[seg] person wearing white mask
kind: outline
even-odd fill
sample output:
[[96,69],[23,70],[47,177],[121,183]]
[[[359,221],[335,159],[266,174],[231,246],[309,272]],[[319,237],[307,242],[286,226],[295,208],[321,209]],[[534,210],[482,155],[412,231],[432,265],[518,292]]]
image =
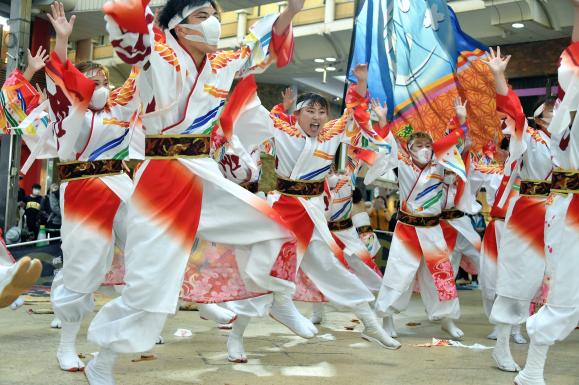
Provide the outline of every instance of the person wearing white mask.
[[68,38],[73,31],[74,16],[67,20],[62,3],[56,2],[51,5],[52,11],[48,16],[56,33],[56,45],[46,66],[50,124],[54,131],[58,145],[60,196],[63,267],[52,282],[51,299],[56,317],[62,321],[61,337],[56,358],[62,370],[74,372],[84,370],[84,364],[77,354],[75,342],[82,321],[95,307],[93,295],[103,281],[112,264],[115,242],[123,245],[125,236],[126,203],[132,190],[132,180],[123,172],[122,160],[128,157],[136,125],[139,102],[135,92],[136,88],[134,73],[122,87],[111,93],[107,73],[103,66],[90,62],[82,63],[75,67],[67,58]]
[[220,34],[219,8],[214,0],[168,0],[160,12],[156,25],[147,0],[108,1],[103,8],[111,43],[120,59],[140,70],[135,80],[143,107],[141,117],[146,136],[145,161],[135,175],[135,188],[129,203],[128,238],[125,246],[126,286],[120,297],[106,304],[97,315],[89,328],[88,339],[101,347],[98,357],[89,363],[85,372],[91,385],[114,384],[113,368],[117,354],[147,351],[152,347],[163,326],[168,315],[175,312],[185,268],[196,239],[246,248],[248,252],[242,256],[243,278],[250,291],[273,291],[274,299],[270,314],[299,335],[309,338],[313,337],[313,331],[290,300],[295,287],[292,281],[271,276],[271,270],[278,255],[293,253],[293,234],[285,228],[280,217],[255,195],[223,177],[216,162],[211,156],[212,132],[219,130],[218,120],[224,107],[234,79],[261,72],[274,62],[279,66],[287,65],[292,58],[293,38],[291,21],[302,8],[305,0],[290,0],[280,15],[270,15],[255,23],[237,51],[217,51]]
[[[548,127],[550,138],[554,169],[552,177],[551,192],[546,209],[545,236],[545,251],[547,268],[550,278],[549,290],[546,303],[539,311],[528,319],[526,324],[530,339],[530,344],[525,367],[514,379],[515,385],[545,385],[545,367],[549,350],[555,344],[566,339],[576,328],[579,321],[579,282],[576,278],[579,272],[579,122],[577,115],[579,104],[579,11],[579,0],[572,0],[575,11],[575,20],[572,38],[573,42],[561,55],[558,77],[559,84],[564,94]],[[554,380],[550,384],[560,383]]]
[[[404,311],[408,306],[416,277],[420,283],[420,292],[430,320],[442,320],[442,329],[456,339],[462,338],[464,334],[454,323],[460,316],[460,308],[449,251],[440,225],[440,218],[444,203],[444,177],[446,169],[457,171],[444,161],[450,153],[457,154],[456,146],[467,134],[466,115],[466,105],[458,97],[453,105],[457,116],[452,123],[453,129],[450,134],[434,142],[427,132],[416,132],[410,135],[406,144],[398,143],[399,160],[397,164],[401,205],[384,276],[375,306],[377,315],[383,317],[383,329],[393,337],[397,336],[393,318],[394,314]],[[386,107],[375,102],[371,105],[379,119],[380,127],[388,127]]]

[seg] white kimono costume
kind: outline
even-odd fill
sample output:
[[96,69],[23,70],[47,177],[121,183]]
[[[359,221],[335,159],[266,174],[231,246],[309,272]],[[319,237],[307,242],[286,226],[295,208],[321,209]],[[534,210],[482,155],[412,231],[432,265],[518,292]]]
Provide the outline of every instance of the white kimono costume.
[[[475,165],[475,179],[485,187],[486,192],[487,202],[491,208],[490,215],[491,219],[487,226],[482,242],[479,273],[478,278],[482,296],[483,306],[487,318],[489,319],[496,296],[496,289],[499,249],[505,226],[505,218],[510,200],[515,199],[518,195],[518,184],[509,184],[510,177],[504,174],[503,168],[497,165],[491,166],[479,165]],[[508,194],[505,205],[499,208],[499,202],[501,201],[504,194]]]
[[491,323],[516,325],[524,322],[528,318],[531,301],[541,289],[545,272],[544,233],[546,203],[552,171],[550,138],[543,132],[528,127],[520,101],[512,89],[507,96],[497,95],[497,109],[506,114],[515,122],[515,133],[511,136],[510,155],[507,164],[512,160],[517,160],[516,166],[511,174],[511,180],[520,177],[520,194],[515,198],[510,200],[505,220],[505,228],[499,244],[496,290],[497,297],[494,303],[490,318]]
[[455,277],[458,273],[463,255],[467,258],[466,266],[476,274],[480,265],[480,259],[481,239],[479,234],[475,230],[468,214],[474,214],[480,212],[482,207],[477,203],[471,187],[470,153],[465,163],[467,167],[467,183],[464,182],[454,174],[447,175],[445,178],[445,199],[443,209],[443,217],[446,213],[450,219],[446,219],[442,218],[441,225],[448,247],[451,253],[451,260]]
[[[122,87],[114,91],[109,98],[107,106],[103,110],[96,112],[88,108],[94,89],[94,83],[77,70],[70,61],[62,63],[54,52],[46,67],[48,96],[50,104],[50,123],[57,139],[60,175],[61,179],[60,194],[62,217],[62,238],[63,268],[54,279],[51,292],[51,299],[56,316],[64,322],[78,323],[95,308],[93,294],[105,280],[113,262],[115,243],[123,244],[126,237],[126,205],[131,193],[133,184],[129,176],[122,172],[121,161],[128,157],[130,145],[133,138],[133,129],[137,123],[139,101],[136,96],[135,71]],[[117,167],[112,168],[110,161],[114,161]],[[95,173],[86,172],[92,169]]]
[[[375,246],[374,242],[368,245],[361,238],[356,226],[354,226],[351,214],[352,206],[352,195],[354,187],[352,183],[352,176],[347,174],[336,174],[328,177],[328,181],[330,189],[330,200],[328,209],[326,215],[330,229],[343,246],[346,260],[351,269],[354,273],[366,286],[371,292],[376,293],[379,291],[382,279],[382,274],[374,261],[374,258],[380,248]],[[337,230],[332,230],[332,225],[342,223],[349,224],[349,227]],[[377,241],[374,236],[374,241]]]
[[[241,138],[242,142],[259,143],[269,140],[276,155],[275,167],[278,178],[278,190],[268,195],[268,200],[274,209],[281,214],[285,222],[297,236],[298,262],[279,259],[274,268],[274,274],[293,280],[299,274],[298,280],[311,281],[319,291],[306,289],[316,298],[305,298],[297,292],[295,297],[306,300],[317,301],[321,300],[319,292],[329,301],[339,306],[352,308],[372,301],[374,297],[361,280],[347,269],[347,263],[342,250],[335,241],[327,225],[323,192],[324,179],[329,172],[339,145],[344,142],[355,147],[388,154],[392,148],[377,135],[369,124],[368,106],[366,97],[359,95],[351,88],[348,93],[347,102],[347,110],[342,117],[326,124],[314,138],[306,135],[293,118],[286,115],[281,106],[275,106],[271,113],[274,124],[273,130],[263,130],[262,135],[251,138]],[[305,193],[295,190],[280,191],[280,185],[289,184],[307,190]],[[312,193],[309,188],[315,186],[316,191]]]
[[[383,281],[375,306],[378,315],[384,317],[403,311],[407,308],[412,294],[415,278],[419,281],[421,295],[430,320],[445,318],[457,319],[461,316],[453,269],[450,260],[450,252],[438,221],[444,202],[444,175],[446,167],[465,178],[464,165],[455,146],[466,132],[466,126],[454,130],[446,137],[433,144],[433,160],[421,170],[412,161],[409,154],[399,150],[398,174],[401,210],[392,241]],[[428,218],[428,223],[421,223],[416,226],[401,222],[401,217],[405,212],[418,220]],[[444,160],[449,150],[460,162],[462,169],[451,167]]]
[[[146,159],[135,175],[135,189],[128,206],[128,235],[125,249],[126,285],[121,296],[103,307],[89,328],[88,339],[101,347],[119,353],[142,352],[150,349],[161,331],[168,314],[175,313],[184,273],[195,239],[250,248],[244,261],[237,260],[245,282],[250,290],[282,291],[293,292],[293,282],[270,276],[270,270],[279,253],[292,254],[292,234],[280,224],[277,216],[264,201],[223,177],[216,162],[208,156],[208,143],[235,77],[263,70],[293,44],[291,31],[280,37],[271,31],[277,16],[271,14],[256,23],[237,51],[223,51],[207,55],[199,67],[168,30],[163,32],[153,27],[153,13],[147,8],[126,10],[124,19],[106,16],[108,30],[117,54],[123,61],[141,68],[137,81],[145,112],[141,117],[147,137]],[[131,23],[145,24],[146,33],[130,32],[138,30]],[[196,155],[186,157],[184,151],[191,151]]]
[[579,43],[574,43],[563,53],[559,73],[559,82],[565,94],[555,113],[549,128],[551,135],[551,148],[553,155],[554,170],[551,191],[547,204],[545,235],[546,272],[550,279],[550,285],[546,304],[534,315],[527,320],[527,330],[533,343],[541,345],[551,345],[566,338],[577,326],[579,319],[579,240],[579,185],[578,181],[579,161],[579,120],[576,115],[579,105],[579,68],[577,64]]

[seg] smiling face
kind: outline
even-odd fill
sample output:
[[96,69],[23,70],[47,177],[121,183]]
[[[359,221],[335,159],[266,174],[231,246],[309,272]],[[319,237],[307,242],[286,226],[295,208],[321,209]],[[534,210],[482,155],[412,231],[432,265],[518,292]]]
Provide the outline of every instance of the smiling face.
[[327,123],[329,118],[327,108],[318,103],[313,103],[306,106],[296,112],[297,121],[302,129],[308,136],[312,137],[316,137],[323,126]]
[[204,33],[198,30],[187,28],[184,24],[198,25],[206,21],[212,17],[219,19],[219,15],[216,9],[211,5],[209,4],[197,10],[190,15],[179,25],[175,26],[175,33],[180,44],[190,51],[205,53],[205,54],[217,51],[217,45],[210,45],[204,42],[187,39],[187,36],[194,36],[203,37]]

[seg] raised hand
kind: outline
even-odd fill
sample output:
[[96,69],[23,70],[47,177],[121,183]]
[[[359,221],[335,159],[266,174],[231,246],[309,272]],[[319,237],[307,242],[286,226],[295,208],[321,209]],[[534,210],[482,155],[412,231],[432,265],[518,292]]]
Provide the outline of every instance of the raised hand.
[[69,20],[67,20],[64,9],[64,5],[60,2],[55,1],[51,6],[51,13],[47,14],[48,18],[52,25],[56,33],[57,37],[68,38],[72,33],[76,17],[75,15],[72,15]]
[[41,95],[39,104],[41,104],[48,99],[46,91],[46,89],[41,89],[39,85],[38,86],[38,82],[35,87],[36,89],[39,93]]
[[352,70],[352,74],[356,77],[358,82],[367,82],[368,76],[368,65],[366,64],[359,64],[354,68]]
[[45,63],[49,58],[49,56],[44,48],[40,46],[35,56],[34,57],[29,49],[27,51],[27,66],[23,74],[26,79],[30,81],[33,75],[38,71],[45,67]]
[[305,0],[289,0],[287,3],[287,7],[289,12],[295,15],[296,14],[300,12],[303,8],[304,6]]
[[45,67],[45,62],[49,59],[49,55],[46,50],[41,45],[34,57],[28,48],[27,53],[28,57],[27,64],[35,73]]
[[464,100],[466,101],[463,103],[461,98],[457,97],[454,101],[454,109],[457,117],[460,123],[460,124],[464,124],[466,122],[467,114],[467,105],[468,101]]
[[501,56],[501,50],[500,46],[497,46],[496,54],[492,47],[490,47],[489,58],[481,60],[484,64],[486,64],[494,75],[501,75],[505,73],[506,69],[511,58],[511,55],[504,57]]
[[387,121],[387,117],[388,111],[387,103],[386,101],[382,107],[381,103],[376,99],[372,99],[371,104],[372,111],[374,111],[376,115],[382,123],[382,121]]
[[290,109],[294,102],[295,98],[292,88],[288,87],[281,93],[283,100],[284,111],[288,111]]

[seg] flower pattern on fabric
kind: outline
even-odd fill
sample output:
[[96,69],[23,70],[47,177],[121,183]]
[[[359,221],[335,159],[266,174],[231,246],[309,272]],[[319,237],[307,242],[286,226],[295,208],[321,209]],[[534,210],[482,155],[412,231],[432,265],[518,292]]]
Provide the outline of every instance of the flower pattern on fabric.
[[200,303],[216,303],[253,298],[264,294],[249,291],[244,283],[239,271],[233,248],[204,241],[199,241],[190,256],[185,273],[180,295],[183,300]]
[[294,301],[313,302],[329,302],[326,298],[320,291],[317,287],[306,275],[300,268],[298,271],[296,282],[296,291],[293,297]]
[[427,264],[434,280],[435,285],[437,289],[440,302],[441,301],[447,301],[452,300],[458,297],[458,295],[454,278],[453,267],[447,256],[446,258],[436,261],[428,261]]
[[297,246],[297,242],[294,240],[286,242],[281,248],[277,258],[271,272],[271,276],[282,279],[288,281],[295,282],[296,278],[297,262],[297,254],[296,250]]

